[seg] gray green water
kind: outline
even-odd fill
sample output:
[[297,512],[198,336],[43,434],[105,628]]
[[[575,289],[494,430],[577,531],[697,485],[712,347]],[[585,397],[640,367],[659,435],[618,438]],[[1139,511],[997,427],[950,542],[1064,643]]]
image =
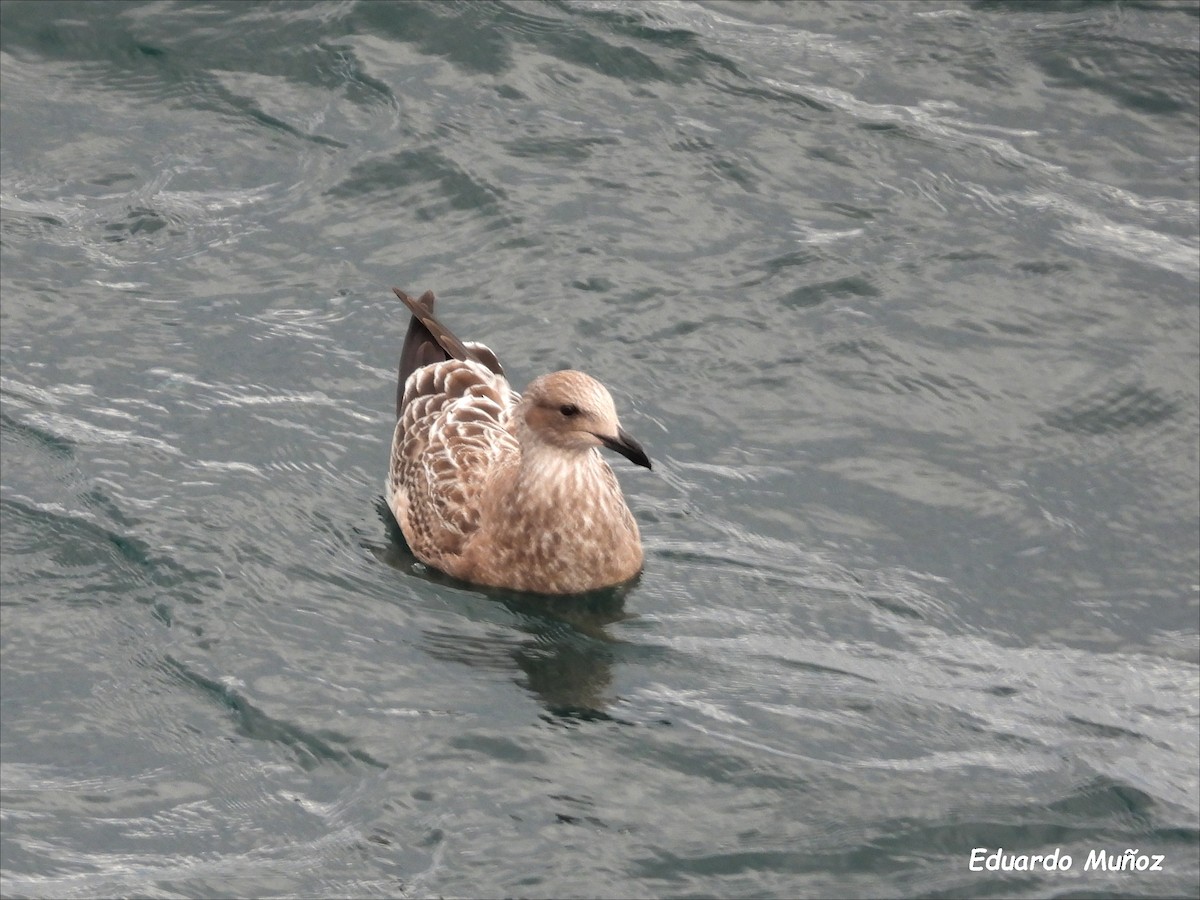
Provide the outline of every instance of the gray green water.
[[[1197,896],[1200,880],[1200,7],[1186,4],[933,3],[738,4],[7,3],[0,6],[0,651],[0,889],[6,897],[415,896],[642,897],[953,896]],[[406,320],[389,287],[436,291],[449,325],[496,348],[518,386],[552,367],[582,367],[611,386],[626,425],[656,460],[653,473],[615,462],[647,543],[647,571],[627,596],[554,603],[470,590],[416,566],[382,504],[396,359]],[[971,872],[974,849],[1073,856],[1070,871]],[[1089,853],[1163,855],[1159,872],[1088,870]]]

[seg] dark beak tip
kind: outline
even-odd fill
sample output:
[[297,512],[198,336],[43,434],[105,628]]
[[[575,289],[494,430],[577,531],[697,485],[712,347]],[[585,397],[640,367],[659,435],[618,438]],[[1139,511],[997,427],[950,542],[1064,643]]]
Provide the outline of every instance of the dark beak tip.
[[619,453],[636,465],[652,470],[651,461],[640,444],[622,429],[619,429],[617,438],[596,435],[607,448]]
[[644,467],[649,470],[652,470],[652,466],[651,461],[646,454],[643,452],[637,455],[627,455],[627,457],[632,462],[639,466]]

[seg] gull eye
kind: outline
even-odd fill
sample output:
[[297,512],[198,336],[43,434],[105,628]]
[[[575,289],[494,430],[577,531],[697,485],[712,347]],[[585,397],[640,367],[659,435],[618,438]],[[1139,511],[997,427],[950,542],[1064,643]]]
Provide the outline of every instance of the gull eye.
[[565,417],[573,417],[579,414],[580,410],[575,404],[565,404],[559,407],[559,412]]

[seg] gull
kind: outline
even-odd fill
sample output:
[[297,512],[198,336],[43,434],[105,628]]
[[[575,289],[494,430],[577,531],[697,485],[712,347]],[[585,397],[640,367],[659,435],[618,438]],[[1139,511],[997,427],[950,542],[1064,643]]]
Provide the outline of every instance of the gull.
[[427,290],[418,300],[393,287],[412,314],[399,361],[395,426],[386,486],[387,503],[417,559],[464,582],[541,594],[575,594],[624,583],[638,574],[644,562],[640,534],[613,471],[598,451],[605,447],[648,469],[652,465],[641,445],[621,427],[610,392],[593,377],[575,370],[556,371],[536,378],[521,395],[511,388],[495,353],[480,343],[459,341],[433,314],[435,295]]

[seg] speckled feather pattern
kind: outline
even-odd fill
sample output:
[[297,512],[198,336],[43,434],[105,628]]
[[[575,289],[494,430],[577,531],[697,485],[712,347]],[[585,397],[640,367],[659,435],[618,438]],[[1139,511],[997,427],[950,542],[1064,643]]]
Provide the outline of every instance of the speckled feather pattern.
[[393,438],[388,490],[389,503],[416,556],[439,568],[450,572],[479,527],[483,496],[488,484],[487,475],[508,456],[519,453],[516,439],[508,427],[513,397],[507,382],[472,361],[451,360],[420,368],[407,379],[404,395],[404,408]]
[[570,404],[595,413],[597,428],[630,439],[619,428],[609,392],[595,380],[580,372],[559,372],[534,380],[523,399],[500,374],[473,360],[451,359],[416,368],[405,381],[399,418],[394,433],[386,488],[388,504],[417,558],[453,576],[475,583],[541,593],[576,593],[623,582],[638,574],[644,561],[639,531],[615,476],[589,432],[566,421],[560,411]]

